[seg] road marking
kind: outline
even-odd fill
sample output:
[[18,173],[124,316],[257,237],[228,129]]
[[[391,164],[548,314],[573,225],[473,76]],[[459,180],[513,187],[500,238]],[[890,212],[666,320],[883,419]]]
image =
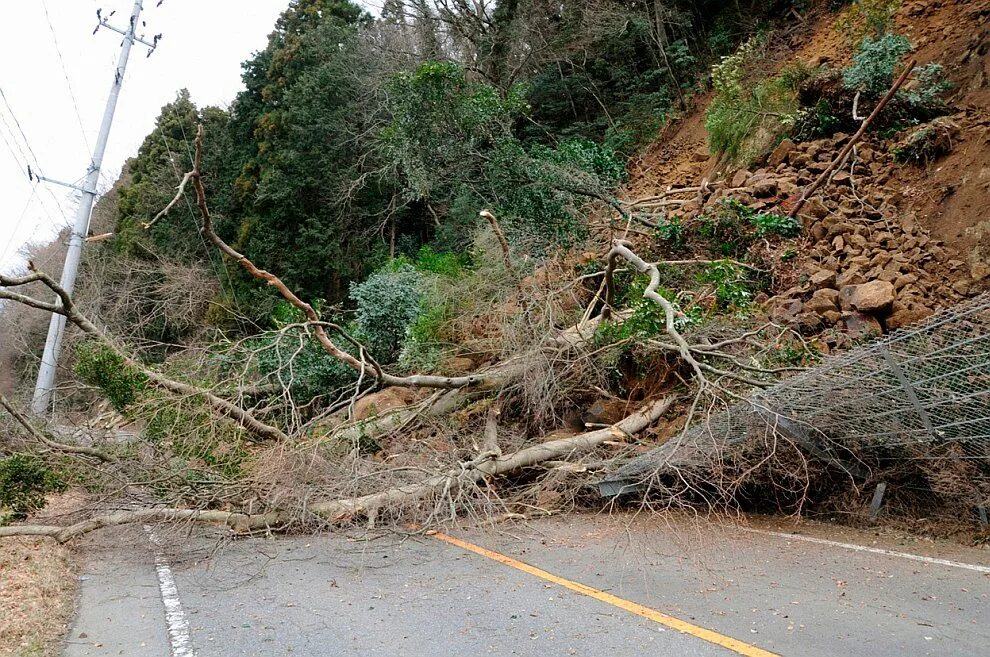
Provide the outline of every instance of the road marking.
[[742,531],[785,538],[789,540],[796,540],[842,548],[857,551],[884,555],[938,565],[964,569],[986,574],[990,574],[990,567],[948,560],[860,545],[827,540],[803,535],[744,527],[736,527]]
[[430,535],[439,540],[553,583],[573,591],[619,608],[681,632],[727,649],[746,657],[781,657],[775,653],[770,652],[730,637],[665,614],[655,610],[575,581],[569,580],[502,554],[442,533],[438,532]]
[[188,620],[182,608],[173,574],[165,556],[158,537],[150,526],[144,526],[156,551],[155,562],[161,597],[164,605],[167,629],[171,646],[171,657],[196,657],[196,653],[192,645]]

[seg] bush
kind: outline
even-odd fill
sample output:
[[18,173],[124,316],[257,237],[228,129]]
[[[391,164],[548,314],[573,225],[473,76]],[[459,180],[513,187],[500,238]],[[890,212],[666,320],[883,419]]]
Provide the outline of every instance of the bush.
[[889,31],[893,24],[893,20],[901,4],[901,0],[857,0],[836,23],[837,29],[852,43],[858,42],[865,36],[881,37]]
[[394,362],[399,354],[402,343],[406,338],[410,327],[422,313],[421,303],[423,295],[424,275],[409,265],[401,264],[390,270],[386,269],[373,274],[363,283],[351,285],[350,297],[357,305],[355,327],[358,339],[362,339],[375,358],[384,363]]
[[711,264],[702,272],[698,276],[699,282],[711,284],[714,290],[717,310],[735,310],[742,309],[749,305],[753,296],[750,287],[752,283],[744,269],[728,261],[720,261]]
[[35,457],[22,454],[17,454],[0,460],[0,525],[5,524],[6,519],[17,520],[24,519],[30,513],[45,508],[47,493],[63,491],[66,485],[57,475],[47,468]]
[[794,124],[799,110],[798,89],[811,73],[809,68],[798,65],[789,67],[772,79],[761,73],[759,68],[764,59],[763,39],[752,38],[734,54],[725,58],[712,68],[712,83],[717,95],[706,113],[705,126],[708,132],[710,149],[714,153],[725,153],[734,162],[748,163],[765,152]]
[[[844,87],[850,91],[859,92],[869,98],[877,99],[887,92],[894,82],[898,66],[904,56],[912,50],[914,46],[904,37],[893,33],[877,38],[867,37],[862,41],[853,58],[853,64],[842,72]],[[904,123],[915,123],[920,120],[927,120],[944,112],[946,107],[940,96],[952,86],[945,78],[943,67],[936,62],[914,69],[913,84],[898,91],[888,113],[895,117],[894,123],[903,127]]]
[[909,134],[893,151],[895,161],[902,164],[909,163],[921,163],[926,164],[938,157],[951,151],[953,138],[958,130],[958,126],[948,119],[942,118],[933,121],[918,128]]
[[902,36],[894,34],[888,34],[878,38],[868,37],[863,39],[853,57],[853,64],[843,71],[843,83],[848,90],[861,92],[869,97],[879,98],[893,85],[896,66],[904,55],[913,49],[909,40]]
[[767,213],[761,212],[754,215],[751,219],[752,224],[757,227],[757,235],[761,237],[770,234],[778,235],[782,237],[794,237],[800,234],[801,226],[799,222],[793,218],[788,216],[775,213]]
[[104,394],[115,410],[123,412],[136,401],[147,388],[147,377],[133,366],[127,365],[124,358],[115,351],[100,343],[90,342],[81,345],[77,352],[76,373],[85,383],[98,387]]

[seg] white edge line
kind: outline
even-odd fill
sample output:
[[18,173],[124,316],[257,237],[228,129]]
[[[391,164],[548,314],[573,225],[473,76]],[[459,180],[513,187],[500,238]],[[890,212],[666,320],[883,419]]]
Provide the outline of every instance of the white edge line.
[[192,645],[188,620],[182,608],[173,574],[162,550],[158,537],[150,526],[144,526],[155,549],[155,564],[161,596],[164,605],[166,622],[171,648],[171,657],[196,657],[196,653]]
[[803,535],[737,526],[742,531],[779,537],[791,540],[796,540],[842,548],[857,551],[884,555],[932,564],[964,569],[986,574],[990,574],[990,567],[948,560],[860,545],[827,540]]

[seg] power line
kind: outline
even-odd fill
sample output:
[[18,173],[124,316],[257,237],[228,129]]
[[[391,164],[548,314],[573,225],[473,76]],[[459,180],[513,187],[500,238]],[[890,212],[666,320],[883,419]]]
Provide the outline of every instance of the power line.
[[36,165],[39,161],[25,133],[4,92],[2,87],[0,87],[0,97],[3,101],[21,136],[30,154],[32,159]]
[[87,151],[92,155],[92,149],[86,136],[86,131],[81,116],[78,104],[68,73],[56,34],[49,13],[46,0],[42,0],[42,5],[46,20],[48,24],[56,52],[59,58],[64,78],[66,82],[75,113]]
[[0,254],[0,263],[2,263],[10,251],[10,247],[14,244],[27,212],[31,205],[32,201],[36,199],[40,202],[40,198],[37,194],[37,188],[32,186],[32,192],[27,201],[15,224],[9,240]]
[[[22,148],[15,132],[10,126],[5,115],[0,112],[0,123],[8,132],[11,139],[16,146],[16,152],[7,139],[3,139],[21,170],[26,173],[29,166],[33,164],[34,169],[40,174],[44,174],[37,157],[19,121],[14,113],[5,93],[0,87],[0,94],[11,118],[14,122],[28,152]],[[61,202],[50,189],[46,189],[48,193],[54,201],[59,214],[68,222],[67,214]],[[46,206],[46,212],[50,210]],[[43,199],[41,204],[45,205]]]

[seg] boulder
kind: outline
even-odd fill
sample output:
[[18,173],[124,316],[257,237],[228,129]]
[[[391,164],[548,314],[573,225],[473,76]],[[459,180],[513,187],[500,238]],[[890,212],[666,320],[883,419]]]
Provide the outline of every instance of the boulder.
[[789,139],[784,139],[772,152],[768,159],[768,165],[775,168],[786,161],[791,153],[795,149],[795,145],[793,141]]
[[459,375],[471,373],[475,370],[475,365],[472,359],[465,357],[455,357],[449,359],[442,364],[442,369],[445,374],[450,375]]
[[823,315],[827,312],[839,310],[839,305],[838,301],[839,295],[839,291],[832,289],[824,288],[816,291],[810,300],[804,303],[804,309],[809,312],[815,313],[819,315]]
[[753,183],[750,188],[750,192],[757,198],[765,198],[775,196],[778,190],[778,186],[776,181],[771,179],[765,179]]
[[890,312],[896,299],[894,286],[890,282],[876,280],[856,285],[847,285],[839,289],[839,299],[843,310],[852,310],[877,315],[881,315]]
[[880,336],[882,333],[882,326],[876,318],[870,315],[854,311],[843,314],[843,320],[846,334],[854,340],[858,341]]
[[752,174],[747,169],[740,169],[731,177],[730,186],[733,188],[740,188],[745,186],[747,181]]
[[416,399],[415,392],[409,388],[401,387],[389,387],[377,392],[363,397],[355,403],[354,412],[354,420],[361,420],[412,404]]
[[814,272],[809,278],[809,282],[814,289],[827,288],[834,288],[836,285],[836,281],[837,275],[835,271],[824,269]]
[[931,309],[921,304],[897,301],[894,305],[891,314],[886,320],[886,325],[889,330],[899,329],[921,321],[934,313]]

